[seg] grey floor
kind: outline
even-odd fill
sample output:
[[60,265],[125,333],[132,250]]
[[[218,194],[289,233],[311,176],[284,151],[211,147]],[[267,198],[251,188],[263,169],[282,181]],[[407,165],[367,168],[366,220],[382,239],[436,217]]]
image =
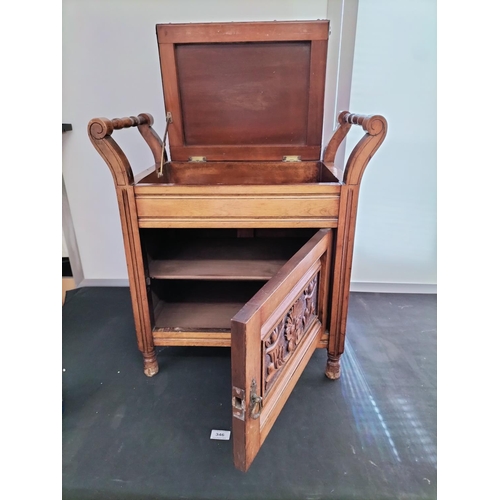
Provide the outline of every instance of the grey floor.
[[232,462],[232,442],[209,440],[211,429],[231,429],[231,397],[229,348],[164,348],[159,351],[160,373],[151,379],[143,375],[141,357],[136,346],[129,292],[127,288],[83,288],[69,292],[63,310],[63,417],[62,482],[64,499],[152,500],[173,499],[436,499],[436,295],[352,293],[348,321],[348,340],[343,358],[343,374],[339,381],[330,381],[323,375],[327,354],[317,349],[249,471],[245,474],[234,469]]

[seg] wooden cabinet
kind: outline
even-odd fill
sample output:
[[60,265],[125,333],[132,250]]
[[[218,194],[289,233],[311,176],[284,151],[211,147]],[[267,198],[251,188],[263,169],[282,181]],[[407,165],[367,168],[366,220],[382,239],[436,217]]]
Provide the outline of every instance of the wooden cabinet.
[[[340,359],[344,345],[356,213],[360,183],[365,167],[386,136],[387,122],[381,115],[365,116],[343,112],[338,115],[338,126],[325,149],[321,151],[328,21],[301,22],[221,23],[156,26],[165,103],[166,128],[163,141],[152,128],[153,118],[147,113],[120,119],[95,118],[89,122],[89,138],[110,168],[115,183],[122,225],[138,345],[144,359],[144,373],[151,377],[158,372],[155,346],[218,346],[231,348],[234,461],[237,468],[247,470],[316,347],[328,349],[326,375],[333,380],[340,376]],[[136,126],[153,153],[154,165],[134,178],[128,159],[111,136],[115,130]],[[336,152],[353,124],[362,126],[366,133],[349,156],[345,167],[335,162]],[[167,138],[171,157],[167,158]]]

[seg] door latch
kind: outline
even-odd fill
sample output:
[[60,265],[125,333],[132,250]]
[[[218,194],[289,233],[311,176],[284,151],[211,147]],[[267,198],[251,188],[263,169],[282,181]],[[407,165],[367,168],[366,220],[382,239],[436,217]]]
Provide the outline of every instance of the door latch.
[[[232,400],[233,416],[244,421],[246,412],[245,403],[245,390],[233,386],[233,396]],[[248,411],[252,419],[257,419],[260,415],[263,401],[262,397],[257,395],[257,387],[256,380],[253,378],[251,384]]]
[[257,419],[260,415],[262,406],[262,397],[257,395],[256,391],[257,385],[255,379],[252,379],[250,397],[250,415],[253,419]]

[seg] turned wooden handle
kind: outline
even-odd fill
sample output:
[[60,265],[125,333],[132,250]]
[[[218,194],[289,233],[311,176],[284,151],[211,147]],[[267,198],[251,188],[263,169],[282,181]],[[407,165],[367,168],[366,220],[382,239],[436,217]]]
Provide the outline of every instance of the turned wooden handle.
[[137,116],[110,119],[104,118],[94,118],[89,124],[89,133],[96,139],[101,139],[112,134],[114,130],[118,130],[142,125],[146,125],[150,126],[155,122],[151,114],[146,113],[142,113]]
[[356,114],[351,113],[347,111],[344,111],[339,114],[338,118],[338,122],[341,124],[347,123],[361,126],[368,134],[373,136],[381,133],[387,128],[387,124],[385,118],[380,115],[374,115],[368,116]]

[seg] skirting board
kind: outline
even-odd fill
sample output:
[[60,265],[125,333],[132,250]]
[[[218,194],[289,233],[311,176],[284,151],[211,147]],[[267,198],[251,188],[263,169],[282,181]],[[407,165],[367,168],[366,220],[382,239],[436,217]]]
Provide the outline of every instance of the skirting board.
[[[391,283],[369,282],[351,282],[350,291],[353,292],[391,293],[431,294],[437,294],[437,285],[433,284],[409,283]],[[129,282],[128,279],[84,279],[77,287],[118,287],[129,286]]]
[[78,286],[78,288],[85,287],[129,287],[129,279],[83,279],[81,283]]
[[437,284],[409,283],[394,283],[372,282],[351,282],[350,287],[350,292],[362,292],[385,293],[398,293],[421,294],[437,294]]

